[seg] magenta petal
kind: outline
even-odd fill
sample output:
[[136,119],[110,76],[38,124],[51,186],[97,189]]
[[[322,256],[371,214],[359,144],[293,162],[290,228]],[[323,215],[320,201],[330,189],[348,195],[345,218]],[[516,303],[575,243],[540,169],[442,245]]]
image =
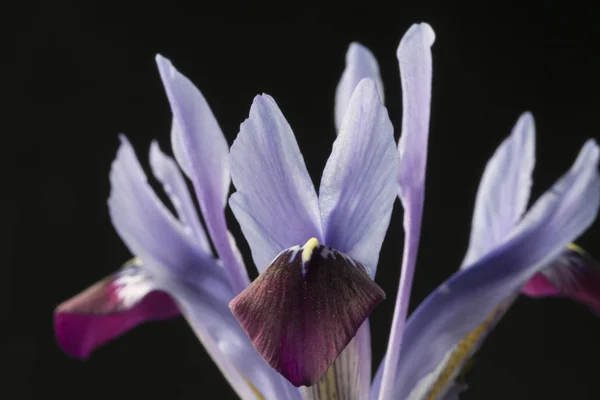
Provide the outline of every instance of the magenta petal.
[[589,256],[586,252],[577,246],[572,245],[544,269],[532,277],[522,289],[522,293],[530,297],[537,298],[551,296],[564,296],[586,305],[596,314],[600,315],[600,264]]
[[[93,350],[137,326],[142,323],[153,320],[163,320],[179,315],[179,308],[168,294],[148,286],[148,281],[136,280],[124,283],[121,280],[123,271],[102,280],[93,285],[81,293],[59,305],[54,313],[54,328],[58,344],[67,354],[78,359],[86,359]],[[122,289],[127,285],[126,292]]]
[[385,294],[369,277],[364,266],[331,248],[319,245],[316,239],[311,239],[302,247],[296,246],[280,253],[271,264],[252,284],[231,301],[230,308],[252,341],[255,348],[271,366],[296,386],[309,386],[317,382],[354,336],[361,325],[380,302],[385,298]]

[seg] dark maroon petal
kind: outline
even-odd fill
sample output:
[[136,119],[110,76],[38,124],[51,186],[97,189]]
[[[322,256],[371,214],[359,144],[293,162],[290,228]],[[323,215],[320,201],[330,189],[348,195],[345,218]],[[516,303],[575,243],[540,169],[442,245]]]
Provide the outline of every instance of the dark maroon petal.
[[93,285],[81,293],[59,305],[54,313],[54,329],[58,344],[68,354],[78,359],[87,358],[94,349],[130,330],[139,324],[153,320],[163,320],[179,315],[179,308],[167,293],[156,290],[148,279],[136,265],[133,265]]
[[532,277],[522,289],[522,293],[530,297],[537,298],[551,296],[564,296],[586,305],[596,314],[600,315],[600,264],[589,256],[584,250],[575,245],[571,245],[561,255],[544,269]]
[[319,380],[354,336],[361,325],[374,309],[385,297],[384,291],[369,278],[364,266],[332,248],[319,245],[316,239],[311,239],[302,247],[296,246],[280,253],[255,281],[230,302],[230,308],[252,341],[255,348],[271,366],[296,386],[310,386]]

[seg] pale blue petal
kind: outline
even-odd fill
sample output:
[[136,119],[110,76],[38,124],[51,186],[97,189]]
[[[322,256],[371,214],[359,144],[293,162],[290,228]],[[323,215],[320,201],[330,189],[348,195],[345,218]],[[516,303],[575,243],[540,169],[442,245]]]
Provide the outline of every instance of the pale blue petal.
[[228,161],[228,144],[207,102],[199,90],[164,57],[157,55],[156,60],[162,81],[173,113],[172,140],[175,155],[178,162],[186,173],[191,178],[208,231],[234,290],[238,292],[244,289],[250,282],[245,267],[236,255],[231,243],[226,224],[224,210],[230,183]]
[[526,209],[529,198],[532,181],[532,173],[535,163],[535,130],[533,116],[529,113],[524,113],[519,119],[509,137],[500,145],[487,165],[478,190],[472,224],[470,242],[469,247],[461,268],[471,264],[491,250],[501,244],[519,221]]
[[265,95],[255,97],[250,112],[249,118],[241,125],[239,133],[231,148],[230,155],[231,175],[236,191],[230,198],[230,205],[250,246],[256,267],[261,271],[282,251],[293,246],[305,244],[312,236],[322,243],[321,224],[317,196],[291,128],[271,96]]
[[192,198],[190,194],[184,178],[181,173],[175,161],[162,152],[157,142],[153,141],[150,148],[150,164],[154,175],[162,185],[164,190],[174,207],[178,215],[180,221],[186,228],[190,230],[202,250],[207,254],[212,255],[212,251],[204,229],[201,224]]
[[[412,315],[407,325],[403,343],[403,353],[398,363],[393,398],[410,399],[409,395],[418,382],[439,366],[444,357],[470,332],[483,323],[485,319],[507,299],[521,288],[530,277],[541,270],[594,221],[600,200],[600,177],[597,170],[600,150],[593,140],[586,143],[573,167],[548,191],[541,197],[509,236],[508,240],[468,268],[460,271],[439,287],[422,303]],[[373,390],[377,390],[379,377],[377,377]]]
[[215,260],[200,249],[192,235],[187,234],[183,227],[160,201],[150,186],[129,142],[124,137],[111,171],[111,194],[109,200],[109,208],[113,225],[131,252],[143,260],[143,265],[152,275],[158,288],[169,293],[179,305],[182,312],[219,368],[242,399],[254,399],[255,395],[244,379],[249,379],[267,398],[275,398],[288,384],[269,367],[253,348],[247,337],[229,310],[228,305],[234,294],[222,268],[218,266]]
[[397,50],[402,86],[403,108],[402,130],[398,145],[400,156],[399,178],[400,182],[400,198],[418,197],[423,195],[426,168],[431,94],[432,64],[431,47],[435,40],[435,34],[431,26],[425,23],[412,25],[403,37]]
[[404,210],[404,229],[405,233],[404,250],[400,281],[388,347],[385,367],[382,379],[382,388],[379,396],[379,400],[389,400],[392,393],[405,323],[416,262],[420,237],[424,197],[431,94],[432,64],[431,48],[435,39],[435,33],[427,23],[412,25],[401,40],[397,53],[401,77],[403,100],[403,110],[402,131],[399,143],[400,160],[399,171],[399,194]]
[[335,120],[336,132],[341,128],[344,115],[349,104],[351,96],[359,82],[364,78],[370,78],[375,82],[382,104],[384,101],[384,89],[377,61],[371,52],[364,46],[358,43],[352,42],[349,47],[346,56],[346,66],[336,90],[335,99]]
[[397,181],[398,155],[393,135],[393,128],[386,109],[381,102],[374,82],[366,77],[358,85],[351,99],[338,136],[324,170],[319,191],[319,202],[323,224],[325,244],[348,255],[366,266],[371,276],[375,276],[381,245],[388,227],[393,205],[397,195]]

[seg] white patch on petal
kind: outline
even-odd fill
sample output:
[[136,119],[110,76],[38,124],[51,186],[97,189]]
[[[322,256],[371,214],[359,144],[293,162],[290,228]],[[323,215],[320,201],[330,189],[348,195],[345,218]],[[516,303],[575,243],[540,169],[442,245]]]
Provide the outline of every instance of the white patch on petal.
[[123,268],[119,273],[118,277],[115,278],[112,284],[116,294],[121,301],[120,309],[128,309],[132,307],[149,293],[154,290],[156,290],[156,285],[142,268],[142,263],[140,259],[136,258],[125,264]]
[[336,255],[336,253],[334,250],[327,246],[323,246],[320,252],[320,256],[325,259],[329,258],[330,257],[334,259],[335,259]]

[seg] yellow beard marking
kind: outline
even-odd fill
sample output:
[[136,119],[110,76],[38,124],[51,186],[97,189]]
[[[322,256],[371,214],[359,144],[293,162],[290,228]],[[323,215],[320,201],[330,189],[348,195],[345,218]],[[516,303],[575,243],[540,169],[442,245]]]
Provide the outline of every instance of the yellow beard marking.
[[142,265],[142,260],[138,257],[133,257],[133,258],[127,261],[123,264],[121,268],[125,269],[133,265]]
[[458,345],[446,363],[446,365],[423,400],[436,400],[443,392],[446,389],[449,382],[455,375],[457,371],[463,364],[466,358],[470,356],[472,351],[482,337],[486,332],[487,328],[493,323],[499,311],[498,309],[495,309],[485,321],[466,336]]
[[302,262],[303,264],[309,261],[311,257],[314,250],[319,244],[318,240],[315,238],[310,238],[303,247],[302,256]]
[[571,251],[576,252],[585,257],[589,256],[588,255],[588,253],[583,249],[579,246],[574,243],[571,243],[567,245],[567,249]]
[[257,400],[265,400],[265,399],[255,386],[254,386],[250,380],[246,379],[244,379],[249,386],[253,393],[256,397]]

